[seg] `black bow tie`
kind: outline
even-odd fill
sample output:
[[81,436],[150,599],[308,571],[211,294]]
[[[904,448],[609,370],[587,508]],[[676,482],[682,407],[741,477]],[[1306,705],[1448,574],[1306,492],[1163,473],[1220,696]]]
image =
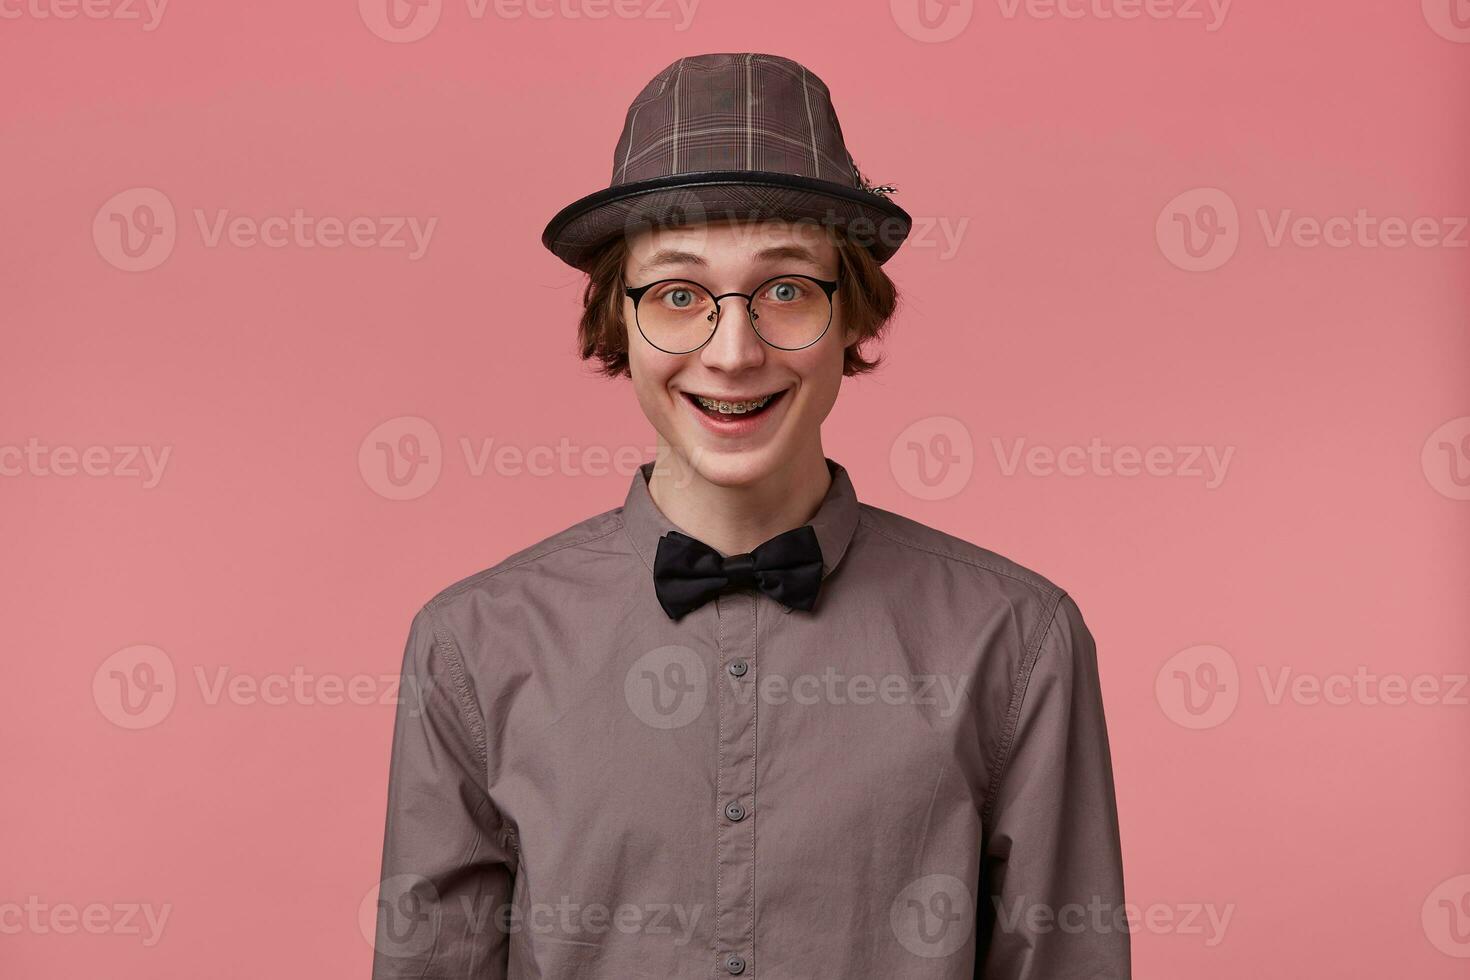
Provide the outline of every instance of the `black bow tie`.
[[822,557],[818,539],[810,524],[779,534],[749,552],[722,558],[716,550],[678,531],[669,531],[659,539],[654,566],[655,591],[662,608],[675,621],[727,589],[754,587],[790,608],[809,610],[814,606],[821,580]]

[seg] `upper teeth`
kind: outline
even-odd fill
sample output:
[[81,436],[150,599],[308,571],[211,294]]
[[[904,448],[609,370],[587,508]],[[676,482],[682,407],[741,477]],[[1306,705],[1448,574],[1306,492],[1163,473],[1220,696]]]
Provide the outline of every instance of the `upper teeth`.
[[775,394],[771,394],[752,401],[723,401],[710,399],[702,396],[694,396],[703,407],[725,414],[742,414],[761,407],[769,401]]

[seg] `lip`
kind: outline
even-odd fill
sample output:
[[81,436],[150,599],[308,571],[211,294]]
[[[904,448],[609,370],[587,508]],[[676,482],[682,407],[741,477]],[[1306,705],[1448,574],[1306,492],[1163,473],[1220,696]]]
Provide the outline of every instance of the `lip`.
[[[679,398],[686,408],[707,431],[726,438],[750,436],[772,425],[785,410],[786,400],[792,388],[782,388],[772,392],[764,392],[753,395],[730,396],[680,391]],[[715,418],[705,413],[693,399],[694,395],[719,401],[750,401],[759,399],[767,393],[778,396],[774,402],[755,415],[733,415],[727,419]]]
[[764,397],[769,394],[776,394],[786,389],[776,389],[778,390],[746,394],[729,395],[721,394],[713,394],[702,392],[686,391],[685,394],[717,401],[727,401],[731,402],[742,401],[754,401]]

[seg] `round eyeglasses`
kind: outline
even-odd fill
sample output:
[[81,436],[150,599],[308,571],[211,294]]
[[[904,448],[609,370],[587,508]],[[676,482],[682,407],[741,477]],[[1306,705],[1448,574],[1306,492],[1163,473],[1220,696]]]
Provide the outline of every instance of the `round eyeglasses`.
[[773,348],[790,351],[803,349],[816,343],[826,332],[832,320],[832,296],[839,283],[800,274],[788,274],[768,279],[750,293],[732,292],[716,295],[703,285],[687,279],[665,279],[624,290],[634,303],[636,324],[644,339],[658,350],[673,354],[688,354],[702,347],[713,337],[719,322],[720,301],[730,297],[745,298],[751,325],[761,340]]

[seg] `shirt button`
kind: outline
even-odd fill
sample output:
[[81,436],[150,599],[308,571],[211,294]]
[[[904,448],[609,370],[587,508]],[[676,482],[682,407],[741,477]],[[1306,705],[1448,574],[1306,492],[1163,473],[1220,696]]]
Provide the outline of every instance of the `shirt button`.
[[748,662],[744,659],[738,659],[731,662],[728,666],[728,672],[735,677],[741,677],[745,676],[749,668]]
[[726,971],[732,975],[737,975],[743,973],[745,969],[745,962],[743,958],[736,954],[730,954],[725,959],[723,965]]
[[744,807],[737,802],[730,802],[725,808],[725,815],[732,821],[738,822],[746,817],[746,811]]

